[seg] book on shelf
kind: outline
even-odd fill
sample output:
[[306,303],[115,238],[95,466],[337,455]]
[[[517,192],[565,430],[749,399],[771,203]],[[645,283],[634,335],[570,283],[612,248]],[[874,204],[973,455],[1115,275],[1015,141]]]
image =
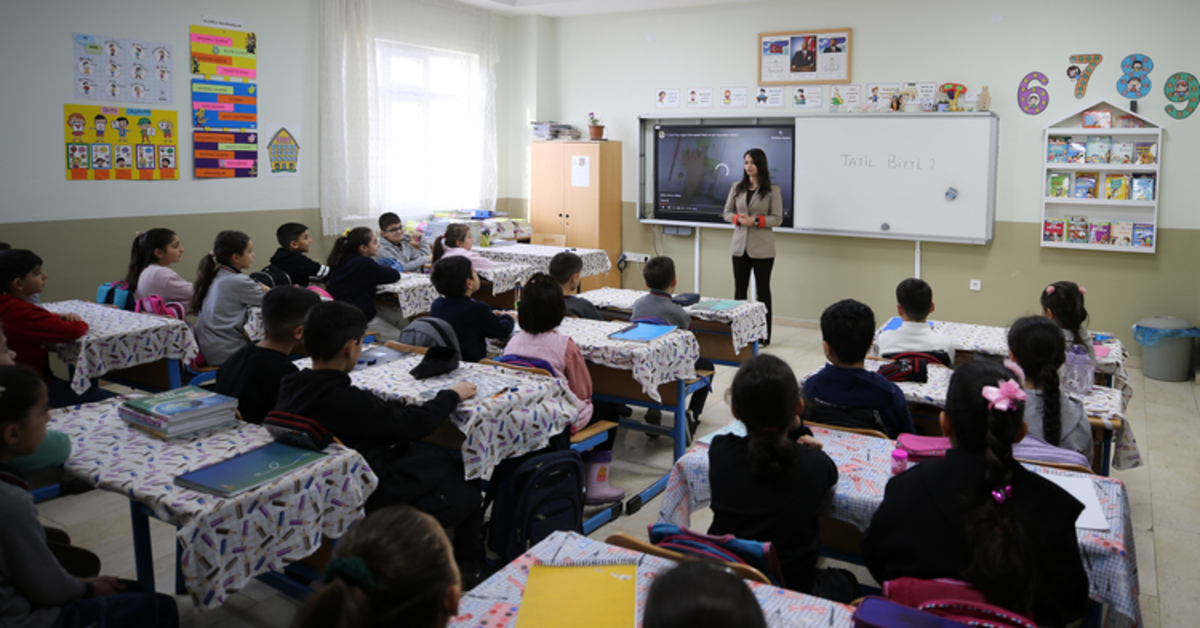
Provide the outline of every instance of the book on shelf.
[[1065,233],[1066,223],[1065,219],[1047,219],[1044,221],[1043,236],[1043,242],[1063,242]]
[[1142,165],[1152,165],[1157,163],[1157,142],[1137,142],[1135,145],[1136,163]]
[[1089,136],[1087,140],[1086,149],[1086,163],[1093,164],[1104,164],[1109,163],[1110,152],[1112,140],[1110,136]]
[[1069,138],[1063,137],[1051,137],[1048,144],[1047,163],[1067,163],[1067,147]]
[[1073,198],[1090,199],[1097,198],[1096,193],[1096,189],[1098,178],[1098,173],[1091,172],[1089,173],[1081,172],[1076,174],[1075,179],[1074,191]]
[[1072,138],[1067,138],[1067,149],[1066,151],[1068,163],[1085,163],[1086,145],[1086,141],[1076,140]]
[[1116,246],[1133,246],[1134,223],[1131,221],[1112,221],[1110,231],[1110,243]]
[[1101,244],[1105,245],[1110,244],[1110,234],[1111,224],[1108,222],[1093,222],[1090,227],[1090,242],[1093,244]]
[[1048,185],[1047,196],[1054,198],[1066,198],[1070,196],[1070,173],[1064,172],[1050,172],[1048,175]]
[[1131,196],[1132,200],[1145,201],[1153,201],[1155,198],[1155,175],[1151,174],[1145,174],[1143,175],[1134,175],[1132,179],[1131,188]]
[[1145,247],[1154,247],[1155,225],[1148,223],[1135,223],[1133,240],[1134,246]]
[[1109,163],[1116,164],[1130,164],[1134,163],[1135,153],[1135,146],[1133,142],[1114,139],[1111,145]]
[[1074,216],[1067,219],[1067,242],[1072,243],[1088,243],[1089,239],[1089,224],[1086,216]]
[[1101,110],[1095,110],[1093,111],[1086,111],[1082,112],[1083,128],[1112,128],[1112,112]]
[[1106,177],[1106,193],[1105,198],[1109,200],[1130,200],[1130,175],[1126,174],[1111,174]]
[[192,386],[124,401],[118,409],[119,416],[130,425],[155,436],[166,439],[184,435],[235,421],[236,417],[237,399]]
[[1142,120],[1135,115],[1123,115],[1117,117],[1114,121],[1114,126],[1117,128],[1141,128],[1144,126]]

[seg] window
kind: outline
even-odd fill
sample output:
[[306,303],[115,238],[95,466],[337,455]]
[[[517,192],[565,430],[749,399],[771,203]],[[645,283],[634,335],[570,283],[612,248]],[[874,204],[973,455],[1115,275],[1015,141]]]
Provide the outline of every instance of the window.
[[380,155],[378,176],[382,211],[392,211],[406,217],[423,217],[436,210],[480,208],[485,196],[484,82],[481,78],[480,60],[478,55],[377,40],[379,137],[375,139]]

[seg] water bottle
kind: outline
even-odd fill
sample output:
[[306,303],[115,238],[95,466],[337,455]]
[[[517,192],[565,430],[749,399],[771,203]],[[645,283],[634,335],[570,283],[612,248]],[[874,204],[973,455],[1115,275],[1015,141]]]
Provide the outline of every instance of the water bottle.
[[1079,396],[1085,396],[1091,393],[1094,382],[1094,366],[1088,354],[1085,346],[1071,343],[1067,345],[1066,354],[1066,361],[1063,368],[1062,383],[1062,388],[1069,393]]

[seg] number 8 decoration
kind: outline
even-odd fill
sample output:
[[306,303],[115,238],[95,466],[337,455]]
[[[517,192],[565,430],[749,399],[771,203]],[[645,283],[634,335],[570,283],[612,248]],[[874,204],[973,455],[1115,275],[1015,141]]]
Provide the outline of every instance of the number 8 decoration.
[[1048,77],[1039,71],[1035,71],[1026,75],[1019,84],[1017,98],[1020,109],[1028,115],[1038,115],[1045,110],[1049,102],[1049,94],[1042,86],[1031,86],[1032,81],[1038,81],[1044,85],[1049,83]]
[[1131,54],[1122,61],[1121,66],[1124,73],[1118,80],[1116,86],[1117,90],[1122,96],[1132,99],[1139,99],[1144,97],[1151,91],[1152,83],[1148,75],[1153,69],[1154,65],[1152,60],[1147,56],[1142,54]]
[[1170,77],[1164,86],[1164,93],[1169,102],[1180,103],[1187,103],[1186,107],[1181,109],[1168,105],[1164,108],[1170,116],[1177,119],[1185,119],[1195,112],[1200,101],[1200,83],[1194,75],[1186,72],[1178,72]]

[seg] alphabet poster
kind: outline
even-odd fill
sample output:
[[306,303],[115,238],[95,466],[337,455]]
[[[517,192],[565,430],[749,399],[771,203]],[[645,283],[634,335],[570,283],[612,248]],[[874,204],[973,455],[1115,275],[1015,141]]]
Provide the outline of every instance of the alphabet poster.
[[68,181],[93,180],[178,180],[178,145],[176,132],[178,121],[177,111],[66,104],[64,108],[64,136],[66,151],[66,177]]
[[173,59],[172,46],[139,40],[75,33],[73,58],[76,96],[84,99],[162,104],[173,104],[173,86],[172,79]]

